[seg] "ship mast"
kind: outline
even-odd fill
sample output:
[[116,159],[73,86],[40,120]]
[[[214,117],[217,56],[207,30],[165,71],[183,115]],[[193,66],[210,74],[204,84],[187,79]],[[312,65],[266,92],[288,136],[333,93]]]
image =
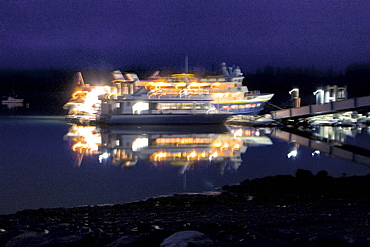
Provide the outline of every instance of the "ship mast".
[[186,56],[185,59],[185,74],[188,74],[188,56]]

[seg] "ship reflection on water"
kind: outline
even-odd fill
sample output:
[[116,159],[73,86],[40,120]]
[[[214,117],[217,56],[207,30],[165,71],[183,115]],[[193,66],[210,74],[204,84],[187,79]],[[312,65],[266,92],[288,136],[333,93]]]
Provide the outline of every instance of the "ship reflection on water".
[[197,166],[203,166],[216,165],[222,175],[226,169],[236,171],[242,163],[242,154],[246,152],[248,147],[274,144],[267,135],[271,131],[268,129],[262,129],[235,127],[226,127],[222,125],[212,126],[113,126],[105,127],[79,126],[73,125],[69,131],[65,138],[69,140],[72,150],[77,154],[77,160],[76,165],[80,166],[84,156],[89,156],[96,155],[99,162],[125,168],[131,168],[136,166],[139,161],[143,161],[150,164],[154,167],[173,166],[178,166],[179,170],[182,174],[187,170]]
[[271,138],[284,141],[293,146],[286,154],[287,159],[297,159],[298,151],[304,147],[311,149],[311,157],[326,155],[352,161],[364,165],[370,166],[370,153],[367,138],[361,143],[361,139],[355,136],[367,130],[363,128],[339,127],[330,127],[326,126],[316,127],[309,131],[299,131],[295,129],[279,129],[227,126],[220,125],[214,126],[114,126],[104,127],[72,125],[65,137],[70,142],[70,146],[77,156],[75,165],[80,166],[85,156],[94,156],[102,163],[124,168],[131,168],[136,166],[138,162],[146,162],[154,167],[175,166],[181,167],[181,173],[196,166],[205,166],[214,165],[218,167],[221,175],[227,170],[237,171],[243,162],[242,157],[249,147],[273,145]]

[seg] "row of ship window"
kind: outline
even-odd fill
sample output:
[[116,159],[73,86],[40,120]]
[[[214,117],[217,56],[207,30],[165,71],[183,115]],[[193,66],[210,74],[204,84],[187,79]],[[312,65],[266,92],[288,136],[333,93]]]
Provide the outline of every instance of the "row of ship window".
[[222,109],[236,109],[240,108],[238,109],[249,108],[260,107],[261,105],[261,103],[257,103],[255,104],[248,104],[242,105],[244,104],[237,105],[233,105],[229,106],[229,105],[222,106]]

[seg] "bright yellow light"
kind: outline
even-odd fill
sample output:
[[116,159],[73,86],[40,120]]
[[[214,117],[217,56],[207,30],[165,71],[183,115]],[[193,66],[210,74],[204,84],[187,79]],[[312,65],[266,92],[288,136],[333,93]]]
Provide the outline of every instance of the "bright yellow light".
[[80,153],[92,154],[93,153],[99,153],[99,147],[101,144],[101,136],[100,134],[96,132],[96,128],[94,127],[77,126],[73,126],[70,130],[68,134],[65,136],[72,137],[73,137],[72,140],[74,143],[71,147],[72,150]]
[[234,150],[239,150],[240,148],[240,144],[235,144],[233,148],[231,149]]
[[220,139],[216,139],[213,144],[214,147],[221,147],[223,143],[222,142]]
[[150,89],[150,87],[152,87],[154,83],[152,82],[150,82],[146,84],[145,87],[146,89]]
[[83,113],[89,115],[89,114],[93,115],[97,113],[97,108],[101,103],[101,102],[98,98],[98,96],[102,95],[107,94],[110,96],[114,95],[111,91],[111,87],[107,86],[94,86],[93,88],[92,86],[90,91],[80,91],[80,90],[73,92],[71,100],[77,100],[77,99],[81,100],[81,103],[77,104],[72,108],[71,112],[78,113]]
[[110,99],[115,97],[117,95],[114,93],[109,93],[111,94],[106,94],[105,97],[106,99]]
[[89,145],[86,143],[79,142],[75,143],[72,147],[72,150],[75,151],[76,151],[80,152],[84,150],[88,150],[89,149]]
[[223,99],[224,97],[228,97],[222,93],[214,93],[213,96],[214,99],[219,101]]
[[167,87],[171,86],[171,83],[163,82],[156,82],[155,85],[157,87]]
[[187,160],[191,160],[189,159],[194,158],[197,156],[197,152],[196,151],[192,151],[187,157]]
[[228,149],[229,148],[229,144],[228,143],[224,143],[224,144],[221,148],[221,150],[226,149]]
[[194,74],[174,74],[173,73],[172,78],[182,78],[186,77],[189,78],[193,78],[194,76]]
[[87,96],[85,95],[89,92],[85,91],[83,91],[77,90],[79,91],[74,91],[76,92],[72,93],[71,100],[75,100],[79,98],[83,98]]
[[221,84],[218,82],[214,83],[211,85],[211,88],[219,87]]
[[176,90],[177,89],[180,87],[186,87],[186,83],[184,82],[180,82],[181,83],[177,83],[175,86]]
[[232,96],[233,97],[239,97],[243,94],[240,92],[235,92],[237,93],[233,93]]
[[155,161],[159,161],[163,158],[167,157],[167,153],[165,152],[158,152],[160,153],[155,153],[154,155],[154,159]]
[[191,88],[195,88],[206,87],[210,85],[209,83],[203,83],[193,82],[189,85],[189,89]]

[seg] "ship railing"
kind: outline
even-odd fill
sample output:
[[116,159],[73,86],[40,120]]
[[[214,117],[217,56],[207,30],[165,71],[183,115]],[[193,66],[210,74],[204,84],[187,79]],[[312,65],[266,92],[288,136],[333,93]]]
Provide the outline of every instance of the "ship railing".
[[248,96],[254,96],[261,95],[260,91],[258,90],[255,90],[247,92],[243,95]]

